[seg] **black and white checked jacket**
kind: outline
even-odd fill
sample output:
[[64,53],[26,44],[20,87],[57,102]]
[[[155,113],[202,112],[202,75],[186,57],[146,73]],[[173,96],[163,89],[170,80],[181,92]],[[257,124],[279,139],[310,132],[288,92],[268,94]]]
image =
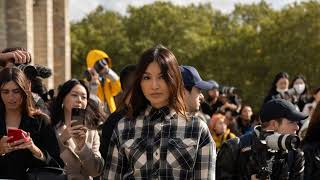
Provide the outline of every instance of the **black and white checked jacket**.
[[215,166],[216,154],[214,142],[205,123],[197,118],[192,117],[187,121],[184,117],[179,115],[174,111],[166,107],[159,109],[153,109],[150,106],[134,120],[126,118],[121,119],[113,132],[106,160],[106,167],[104,173],[104,179],[183,179],[206,179],[215,180]]

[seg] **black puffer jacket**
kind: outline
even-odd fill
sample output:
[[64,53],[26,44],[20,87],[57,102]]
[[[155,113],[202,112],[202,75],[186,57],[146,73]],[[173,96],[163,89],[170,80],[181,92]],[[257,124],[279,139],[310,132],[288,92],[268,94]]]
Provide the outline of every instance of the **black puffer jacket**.
[[[217,156],[216,177],[217,180],[250,180],[253,173],[250,173],[250,169],[256,168],[251,166],[252,160],[251,162],[253,152],[251,149],[252,145],[256,143],[260,143],[255,132],[253,132],[238,138],[230,139],[223,144]],[[303,152],[299,150],[296,151],[290,151],[287,153],[281,152],[273,153],[273,156],[276,157],[272,164],[272,169],[271,180],[303,180],[304,162]]]
[[310,180],[319,179],[320,175],[320,142],[313,142],[311,143],[307,143],[303,145],[303,149],[305,157],[305,176],[304,180]]

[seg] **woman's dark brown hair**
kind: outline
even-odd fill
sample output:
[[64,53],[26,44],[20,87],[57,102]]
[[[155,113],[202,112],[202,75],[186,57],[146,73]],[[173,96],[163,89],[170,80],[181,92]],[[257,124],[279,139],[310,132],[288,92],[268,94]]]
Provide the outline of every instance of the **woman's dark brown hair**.
[[145,110],[145,109],[150,103],[143,94],[140,83],[141,83],[142,77],[150,63],[155,62],[159,65],[162,73],[169,89],[169,101],[168,106],[174,109],[177,113],[185,115],[185,107],[183,98],[183,83],[181,74],[178,65],[178,63],[173,53],[168,49],[161,45],[158,45],[154,47],[146,50],[141,56],[139,61],[137,65],[135,77],[131,90],[126,93],[125,97],[131,96],[128,107],[129,108],[128,115],[131,117],[137,117],[141,111]]
[[[21,109],[21,113],[24,114],[28,115],[30,117],[34,117],[34,115],[40,113],[40,112],[35,109],[32,94],[27,79],[24,74],[21,70],[15,67],[11,67],[9,68],[5,68],[0,71],[0,88],[2,89],[5,84],[11,81],[15,82],[18,87],[20,88],[23,101],[22,100]],[[5,110],[5,106],[3,101],[1,97],[0,100],[0,114],[4,116]]]
[[320,103],[317,103],[316,107],[313,112],[311,117],[309,125],[307,130],[306,135],[304,139],[304,142],[320,142],[320,138],[319,134],[320,130]]

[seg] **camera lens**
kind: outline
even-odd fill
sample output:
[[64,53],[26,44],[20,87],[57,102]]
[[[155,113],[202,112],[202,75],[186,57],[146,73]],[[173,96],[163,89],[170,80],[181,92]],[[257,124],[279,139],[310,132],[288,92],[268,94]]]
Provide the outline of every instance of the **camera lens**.
[[298,148],[300,144],[300,140],[297,136],[289,134],[283,134],[275,133],[271,135],[266,137],[266,141],[269,148],[276,150],[294,150]]
[[107,61],[104,59],[97,61],[94,66],[94,69],[97,70],[95,71],[99,73],[102,69],[103,71],[103,68],[107,65]]

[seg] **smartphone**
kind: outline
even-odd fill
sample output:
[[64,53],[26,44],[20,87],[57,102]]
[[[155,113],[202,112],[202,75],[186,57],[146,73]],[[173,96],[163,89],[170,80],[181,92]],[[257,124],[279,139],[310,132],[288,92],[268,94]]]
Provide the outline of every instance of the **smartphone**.
[[10,139],[6,142],[11,143],[18,140],[23,139],[24,139],[25,142],[29,141],[29,138],[27,137],[27,133],[24,131],[20,129],[16,128],[8,128],[8,134],[7,132],[8,137],[14,137]]
[[73,122],[71,125],[72,126],[81,125],[79,124],[84,125],[85,125],[86,110],[84,109],[78,108],[74,108],[72,109],[72,113],[71,120],[73,120],[77,122]]

